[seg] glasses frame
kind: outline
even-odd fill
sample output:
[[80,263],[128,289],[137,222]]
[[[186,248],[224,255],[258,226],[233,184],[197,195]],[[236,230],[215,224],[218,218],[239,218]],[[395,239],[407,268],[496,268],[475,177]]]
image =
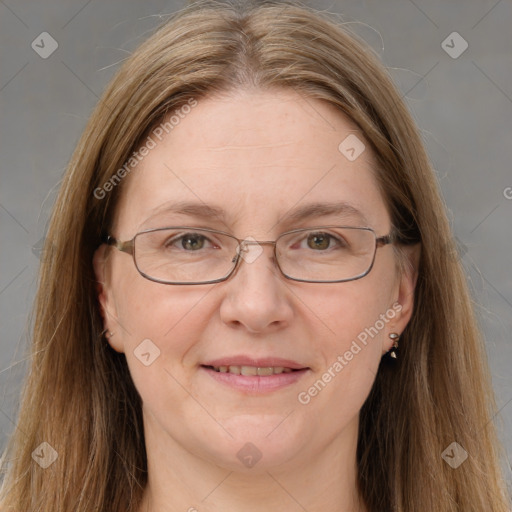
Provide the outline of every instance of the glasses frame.
[[[375,260],[378,248],[389,244],[395,243],[398,239],[396,232],[392,229],[389,234],[378,237],[373,229],[369,227],[360,227],[337,225],[325,225],[305,228],[299,228],[282,233],[273,241],[261,241],[240,239],[229,233],[223,231],[207,228],[202,228],[195,226],[173,226],[149,229],[136,233],[131,240],[124,241],[120,241],[110,235],[106,234],[102,236],[102,242],[132,256],[133,261],[137,270],[144,278],[157,283],[169,285],[188,285],[211,284],[222,282],[230,278],[235,272],[239,266],[242,259],[241,254],[248,245],[274,245],[274,260],[280,272],[285,278],[295,281],[313,283],[336,283],[354,281],[362,278],[369,274],[373,267]],[[204,231],[225,235],[237,241],[238,245],[232,261],[234,265],[231,271],[225,276],[215,280],[195,282],[173,282],[162,280],[149,276],[142,271],[138,266],[135,255],[135,241],[138,236],[150,232],[162,231],[169,229],[184,229]],[[277,254],[277,243],[279,239],[286,235],[298,232],[319,230],[327,228],[338,228],[369,231],[374,235],[375,243],[372,259],[369,268],[364,272],[352,278],[330,281],[307,280],[291,277],[284,273],[279,264],[279,260]]]

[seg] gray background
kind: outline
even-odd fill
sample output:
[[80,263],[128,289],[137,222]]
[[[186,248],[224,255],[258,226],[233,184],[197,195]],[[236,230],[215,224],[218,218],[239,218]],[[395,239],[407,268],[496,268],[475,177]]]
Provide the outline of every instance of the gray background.
[[[475,299],[479,319],[484,330],[498,404],[496,419],[507,454],[506,471],[508,483],[512,486],[512,342],[512,280],[510,268],[512,249],[512,178],[510,163],[512,159],[512,50],[512,4],[510,0],[461,0],[446,2],[441,0],[341,1],[305,2],[316,8],[343,14],[345,22],[377,51],[399,85],[418,124],[436,170]],[[27,369],[26,353],[29,313],[35,291],[39,241],[44,237],[48,216],[67,162],[93,108],[106,85],[123,60],[171,13],[183,6],[184,2],[119,0],[111,1],[0,0],[0,130],[1,154],[0,223],[0,449],[15,428],[21,381]],[[59,43],[56,51],[44,60],[30,45],[43,32],[47,32]],[[455,30],[470,46],[457,58],[450,57],[441,44]],[[456,51],[462,47],[456,39],[446,41]]]

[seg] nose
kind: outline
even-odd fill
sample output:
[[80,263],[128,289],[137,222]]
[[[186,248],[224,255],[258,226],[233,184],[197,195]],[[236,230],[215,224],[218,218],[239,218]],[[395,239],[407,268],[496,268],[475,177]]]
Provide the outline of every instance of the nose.
[[221,320],[233,327],[244,328],[251,333],[263,333],[278,330],[289,324],[293,315],[288,288],[274,258],[274,249],[272,243],[260,243],[247,241],[241,248],[238,266],[228,280],[223,283],[224,294],[220,310]]

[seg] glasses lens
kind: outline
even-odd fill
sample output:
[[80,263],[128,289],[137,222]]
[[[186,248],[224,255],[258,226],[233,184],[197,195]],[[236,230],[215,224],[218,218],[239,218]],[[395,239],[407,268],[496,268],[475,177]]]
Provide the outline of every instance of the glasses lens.
[[[232,270],[236,261],[238,242],[234,237],[213,231],[201,229],[176,227],[155,230],[139,233],[135,238],[135,260],[137,267],[142,274],[151,279],[168,283],[194,283],[215,281],[226,277]],[[329,282],[349,280],[364,276],[372,266],[376,248],[376,235],[370,228],[354,228],[330,226],[307,229],[295,230],[279,237],[276,244],[276,252],[279,266],[284,274],[291,279],[318,282]]]
[[328,282],[348,280],[364,276],[371,268],[375,254],[376,244],[376,234],[370,229],[364,228],[333,227],[329,226],[304,230],[298,230],[280,237],[277,246],[277,256],[281,269],[286,276],[295,279],[309,281]]
[[234,265],[233,261],[237,246],[237,241],[229,236],[206,230],[186,228],[166,228],[140,233],[135,237],[135,262],[140,272],[151,279],[172,283],[191,283],[216,280],[225,277],[232,269]]

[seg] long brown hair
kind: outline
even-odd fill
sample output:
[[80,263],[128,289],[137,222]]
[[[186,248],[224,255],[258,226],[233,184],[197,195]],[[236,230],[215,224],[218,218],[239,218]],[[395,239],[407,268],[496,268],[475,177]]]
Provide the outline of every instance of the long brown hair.
[[[140,398],[132,382],[124,355],[114,352],[104,340],[92,260],[103,231],[109,228],[123,184],[122,180],[104,194],[94,193],[118,172],[154,126],[190,99],[241,88],[292,88],[304,96],[326,101],[350,117],[362,129],[377,159],[376,175],[396,228],[406,240],[422,245],[413,317],[402,336],[399,363],[392,368],[382,363],[370,394],[361,411],[357,459],[359,490],[370,511],[505,512],[508,508],[492,416],[495,409],[485,353],[460,262],[452,253],[452,238],[437,183],[416,128],[391,79],[372,51],[332,18],[293,2],[227,2],[199,1],[175,14],[123,64],[99,102],[71,159],[54,208],[47,237],[36,300],[30,370],[25,383],[18,424],[4,457],[4,480],[0,495],[0,510],[59,512],[137,511],[147,479],[147,470]],[[442,452],[455,441],[468,453],[468,459],[455,470],[442,459]],[[45,470],[33,461],[32,453],[45,441],[59,454],[55,462]]]

